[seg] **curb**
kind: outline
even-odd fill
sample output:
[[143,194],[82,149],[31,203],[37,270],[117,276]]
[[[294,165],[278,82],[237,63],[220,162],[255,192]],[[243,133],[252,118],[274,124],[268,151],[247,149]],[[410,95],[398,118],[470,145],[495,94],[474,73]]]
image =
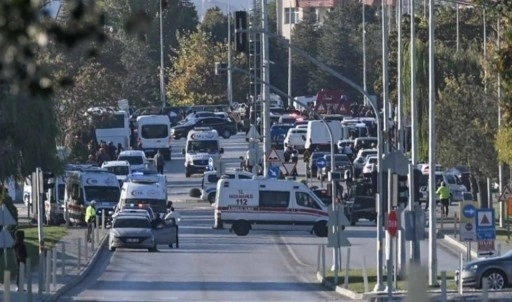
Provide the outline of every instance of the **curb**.
[[108,236],[108,231],[100,241],[98,246],[87,263],[86,263],[84,268],[79,272],[79,274],[68,283],[63,286],[53,294],[41,300],[45,302],[49,302],[58,301],[61,295],[77,285],[82,282],[89,273],[92,268],[96,262],[98,258],[100,252],[106,244]]
[[353,300],[361,300],[365,299],[367,295],[365,294],[356,293],[356,292],[349,290],[339,286],[334,286],[334,284],[326,280],[318,271],[316,276],[318,281],[323,285],[336,292],[344,296]]
[[[467,252],[467,246],[463,243],[452,237],[448,235],[444,235],[444,240],[445,240],[447,244],[451,245],[451,246],[456,248],[462,252],[465,253]],[[471,257],[474,259],[478,259],[479,257],[478,253],[473,250],[471,250]]]

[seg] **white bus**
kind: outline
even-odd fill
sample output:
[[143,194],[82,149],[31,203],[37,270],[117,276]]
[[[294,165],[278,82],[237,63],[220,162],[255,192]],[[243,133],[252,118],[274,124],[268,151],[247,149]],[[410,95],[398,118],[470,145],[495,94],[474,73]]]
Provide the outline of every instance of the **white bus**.
[[89,114],[92,123],[95,129],[96,138],[98,143],[102,141],[107,142],[111,142],[117,147],[119,143],[126,151],[130,146],[131,131],[129,121],[129,114],[125,111],[108,109],[100,107],[95,107],[88,109],[87,114]]

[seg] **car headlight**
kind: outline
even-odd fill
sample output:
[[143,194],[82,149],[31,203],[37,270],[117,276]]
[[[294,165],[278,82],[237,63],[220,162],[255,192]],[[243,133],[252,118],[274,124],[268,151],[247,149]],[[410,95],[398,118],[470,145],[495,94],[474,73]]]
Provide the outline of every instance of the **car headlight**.
[[113,213],[113,211],[111,209],[109,212],[108,210],[108,215],[112,215]]
[[478,266],[477,264],[473,264],[471,265],[467,267],[466,266],[466,270],[473,271],[477,270]]

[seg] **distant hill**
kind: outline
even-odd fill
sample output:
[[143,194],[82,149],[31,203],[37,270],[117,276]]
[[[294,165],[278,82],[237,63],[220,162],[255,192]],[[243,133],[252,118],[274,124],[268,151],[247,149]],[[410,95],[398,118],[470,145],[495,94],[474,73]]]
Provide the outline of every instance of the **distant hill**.
[[[254,0],[230,0],[232,1],[226,0],[192,0],[191,2],[195,4],[198,15],[201,21],[203,15],[209,8],[218,7],[225,13],[229,12],[228,11],[228,2],[230,2],[230,11],[245,10],[249,10],[252,8]],[[262,0],[255,0],[260,1]]]

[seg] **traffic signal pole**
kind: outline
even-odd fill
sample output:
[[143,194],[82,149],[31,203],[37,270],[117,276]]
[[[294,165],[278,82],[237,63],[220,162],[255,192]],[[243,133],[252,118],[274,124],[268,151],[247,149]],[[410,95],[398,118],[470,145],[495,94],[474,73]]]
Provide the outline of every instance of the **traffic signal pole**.
[[[270,131],[270,117],[269,102],[270,90],[268,85],[263,85],[262,89],[263,129],[263,145],[264,161],[263,159],[264,176],[268,177],[268,164],[266,157],[271,150]],[[261,0],[261,16],[262,40],[261,44],[262,50],[262,82],[269,82],[270,77],[269,72],[270,67],[269,52],[268,28],[267,5],[267,0]]]

